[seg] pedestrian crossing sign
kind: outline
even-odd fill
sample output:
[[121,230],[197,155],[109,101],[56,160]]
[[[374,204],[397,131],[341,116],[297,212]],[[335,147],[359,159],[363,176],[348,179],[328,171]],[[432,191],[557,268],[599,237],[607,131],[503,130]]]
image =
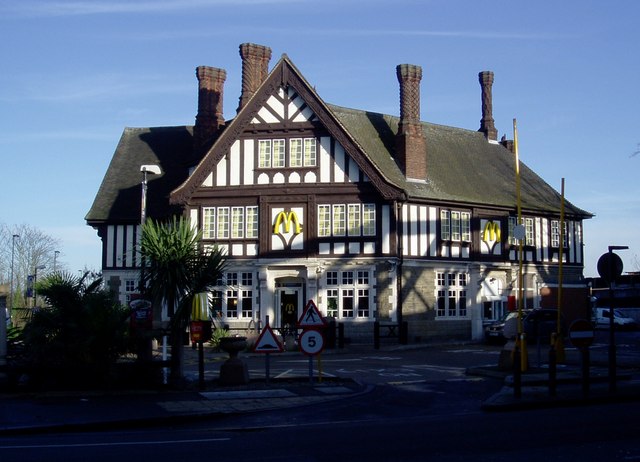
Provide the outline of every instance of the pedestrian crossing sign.
[[313,300],[309,300],[305,307],[304,311],[298,321],[298,327],[304,328],[325,326],[326,322],[319,311]]

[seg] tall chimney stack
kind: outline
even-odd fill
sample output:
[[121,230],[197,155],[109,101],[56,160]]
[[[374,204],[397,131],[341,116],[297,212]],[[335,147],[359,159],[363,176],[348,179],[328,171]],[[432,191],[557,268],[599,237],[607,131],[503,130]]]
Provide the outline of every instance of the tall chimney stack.
[[240,55],[242,59],[242,87],[238,110],[238,113],[246,104],[266,78],[268,74],[268,67],[272,52],[270,48],[265,46],[249,43],[244,43],[239,46]]
[[488,140],[497,141],[497,130],[496,130],[492,113],[492,86],[494,79],[494,73],[490,71],[484,71],[479,73],[479,80],[482,91],[482,116],[480,128],[478,131],[482,132]]
[[396,72],[400,87],[400,120],[396,142],[396,158],[407,179],[427,180],[427,166],[426,155],[427,147],[423,129],[420,119],[420,84],[422,77],[422,67],[415,65],[403,64],[396,67]]
[[223,114],[223,95],[224,83],[226,79],[226,70],[205,66],[200,66],[196,68],[196,74],[198,81],[198,110],[195,123],[193,136],[194,142],[194,149],[197,151],[203,148],[207,141],[211,139],[224,124],[225,122]]

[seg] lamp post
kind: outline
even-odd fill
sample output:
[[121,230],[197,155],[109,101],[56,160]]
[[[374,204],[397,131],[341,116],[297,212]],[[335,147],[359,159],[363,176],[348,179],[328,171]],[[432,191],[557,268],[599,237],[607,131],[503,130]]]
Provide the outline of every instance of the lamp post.
[[60,251],[56,251],[58,250],[54,251],[53,269],[54,274],[56,272],[56,268],[57,258],[60,253]]
[[[610,331],[609,344],[609,386],[610,392],[616,392],[616,356],[615,333],[614,315],[615,305],[614,301],[615,297],[614,288],[615,279],[622,273],[622,263],[618,256],[615,264],[614,262],[614,257],[613,250],[624,250],[628,249],[628,246],[608,246],[608,259],[607,257],[609,280],[609,307],[610,321],[609,325]],[[617,266],[614,269],[614,264]]]
[[[159,166],[154,164],[149,164],[140,166],[140,172],[142,172],[142,178],[141,209],[141,215],[140,224],[141,228],[140,232],[142,232],[142,228],[145,223],[146,219],[147,186],[148,173],[149,174],[161,175],[161,170]],[[144,269],[145,265],[144,258],[141,254],[140,265],[141,265],[140,282],[139,289],[141,294],[144,294],[145,290],[144,277]]]
[[11,262],[10,293],[9,312],[9,316],[12,320],[13,299],[14,291],[14,258],[16,238],[17,240],[21,237],[17,234],[13,234],[12,239],[12,247]]
[[34,308],[38,307],[37,306],[37,276],[38,270],[42,270],[46,268],[46,266],[44,265],[40,265],[35,267],[34,272],[34,283],[33,287],[34,301]]

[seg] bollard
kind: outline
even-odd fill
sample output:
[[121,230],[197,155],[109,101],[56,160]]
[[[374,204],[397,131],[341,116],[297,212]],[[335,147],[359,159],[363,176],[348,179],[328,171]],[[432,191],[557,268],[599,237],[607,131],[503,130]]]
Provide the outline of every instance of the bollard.
[[374,347],[377,351],[380,347],[380,324],[377,320],[374,323]]
[[549,392],[549,396],[555,396],[557,387],[557,367],[557,358],[555,344],[556,344],[555,333],[552,333],[551,338],[551,342],[549,350],[549,378],[548,382]]
[[520,360],[520,353],[519,340],[516,340],[514,352],[513,365],[514,369],[513,382],[514,394],[514,398],[518,399],[521,398],[521,373],[522,375]]

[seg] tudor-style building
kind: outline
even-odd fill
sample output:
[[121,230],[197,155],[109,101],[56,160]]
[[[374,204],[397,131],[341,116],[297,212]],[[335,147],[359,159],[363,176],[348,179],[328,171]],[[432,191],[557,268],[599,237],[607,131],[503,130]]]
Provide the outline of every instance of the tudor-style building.
[[480,131],[468,130],[420,122],[420,66],[400,65],[396,70],[400,87],[400,117],[326,104],[285,54],[269,72],[270,48],[254,44],[241,44],[242,92],[236,116],[226,122],[222,116],[225,70],[198,66],[198,108],[195,126],[125,129],[87,219],[102,239],[104,279],[123,301],[138,290],[141,165],[157,164],[163,173],[148,177],[147,217],[162,219],[181,213],[203,232],[202,245],[223,247],[228,258],[225,278],[211,298],[215,312],[234,328],[269,319],[275,328],[295,323],[310,298],[324,315],[338,318],[351,338],[371,338],[374,320],[393,323],[407,320],[410,340],[455,336],[480,339],[483,323],[498,318],[520,291],[518,285],[523,280],[524,307],[556,306],[560,253],[563,257],[563,295],[575,307],[586,302],[583,268],[583,221],[592,215],[566,201],[561,222],[561,195],[525,165],[520,166],[522,215],[525,228],[522,279],[519,275],[518,243],[513,236],[516,223],[516,172],[512,141],[498,141],[492,113],[493,72],[480,72],[482,115]]

